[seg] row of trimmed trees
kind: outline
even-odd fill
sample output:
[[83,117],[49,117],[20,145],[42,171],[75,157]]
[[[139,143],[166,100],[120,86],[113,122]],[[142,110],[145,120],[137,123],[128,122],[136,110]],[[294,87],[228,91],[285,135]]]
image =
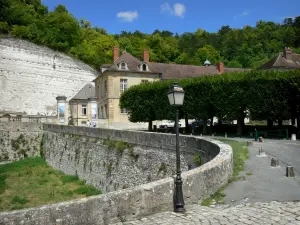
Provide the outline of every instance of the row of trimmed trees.
[[[254,70],[243,72],[227,73],[222,75],[210,76],[205,76],[181,80],[179,82],[185,91],[185,95],[184,106],[180,109],[181,118],[190,119],[201,119],[205,121],[211,119],[215,116],[222,119],[231,120],[237,120],[238,125],[237,134],[241,135],[243,131],[244,121],[245,117],[249,117],[254,120],[280,121],[291,118],[294,122],[296,117],[300,122],[300,70],[281,71],[262,71]],[[129,110],[129,119],[133,122],[149,122],[149,130],[152,130],[152,120],[174,119],[174,110],[169,104],[166,92],[174,80],[168,80],[142,84],[130,87],[127,91],[122,94],[120,101],[120,107]],[[206,127],[204,127],[204,134],[206,131]]]

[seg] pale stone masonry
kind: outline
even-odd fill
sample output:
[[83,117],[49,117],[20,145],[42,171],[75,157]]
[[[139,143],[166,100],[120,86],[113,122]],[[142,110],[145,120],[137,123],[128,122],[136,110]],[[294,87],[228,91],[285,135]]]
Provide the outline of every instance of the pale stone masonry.
[[56,100],[56,96],[63,95],[70,99],[85,85],[97,77],[98,72],[87,65],[64,54],[50,49],[46,47],[39,46],[28,41],[11,38],[0,38],[0,112],[11,112],[30,115],[56,115],[57,111]]

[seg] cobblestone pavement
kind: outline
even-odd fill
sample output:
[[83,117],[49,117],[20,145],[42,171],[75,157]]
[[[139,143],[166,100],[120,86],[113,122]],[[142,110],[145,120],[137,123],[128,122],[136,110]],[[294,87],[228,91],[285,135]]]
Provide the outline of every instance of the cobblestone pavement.
[[250,204],[250,203],[234,206],[235,207],[222,206],[214,208],[197,205],[190,205],[186,206],[187,212],[182,214],[171,212],[166,212],[158,213],[148,217],[133,221],[120,222],[114,225],[190,225],[194,225],[198,224],[205,225],[249,225],[253,224],[284,225],[300,225],[300,202],[288,202],[284,203],[273,201],[268,203],[258,203]]

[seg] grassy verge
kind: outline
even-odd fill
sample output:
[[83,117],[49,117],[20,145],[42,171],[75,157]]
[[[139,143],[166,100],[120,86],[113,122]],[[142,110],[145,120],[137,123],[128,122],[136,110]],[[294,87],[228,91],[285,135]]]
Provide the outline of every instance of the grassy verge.
[[218,203],[219,204],[223,204],[224,202],[224,196],[225,198],[224,190],[228,184],[241,179],[243,179],[243,177],[239,177],[239,173],[244,170],[244,161],[249,158],[248,153],[248,149],[245,142],[240,142],[232,140],[226,139],[216,139],[230,145],[232,147],[233,153],[233,174],[232,176],[229,180],[227,185],[226,185],[221,188],[215,193],[208,198],[202,201],[201,205],[205,206],[209,206],[212,204]]
[[6,211],[31,207],[54,203],[94,195],[100,194],[102,192],[88,185],[86,185],[84,181],[79,180],[77,176],[68,176],[48,166],[42,158],[27,158],[27,159],[8,164],[0,165],[0,211]]

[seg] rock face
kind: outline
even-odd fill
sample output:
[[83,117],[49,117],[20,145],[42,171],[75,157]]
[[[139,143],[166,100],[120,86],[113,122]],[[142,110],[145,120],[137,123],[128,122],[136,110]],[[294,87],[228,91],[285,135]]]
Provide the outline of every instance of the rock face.
[[48,48],[39,46],[23,40],[8,38],[0,38],[0,112],[24,112],[30,115],[42,114],[43,115],[56,115],[56,97],[59,95],[65,95],[69,99],[75,95],[85,84],[95,79],[98,72],[80,61],[75,60],[68,56]]

